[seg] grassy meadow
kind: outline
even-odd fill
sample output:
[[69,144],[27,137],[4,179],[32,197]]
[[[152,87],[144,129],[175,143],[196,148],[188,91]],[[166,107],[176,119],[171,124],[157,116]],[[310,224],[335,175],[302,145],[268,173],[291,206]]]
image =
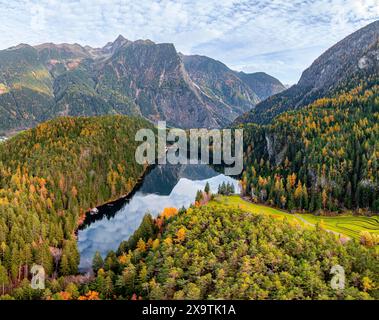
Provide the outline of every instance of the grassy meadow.
[[254,213],[257,213],[269,215],[275,218],[282,219],[286,218],[290,221],[297,222],[305,227],[313,227],[318,223],[322,225],[324,229],[331,231],[359,240],[361,231],[367,231],[374,234],[379,234],[379,216],[367,217],[363,216],[343,215],[332,217],[322,216],[318,216],[311,214],[292,214],[278,209],[263,205],[251,203],[236,195],[228,197],[222,196],[216,197],[215,201],[209,203],[208,206],[217,206],[221,204],[226,206],[235,207]]

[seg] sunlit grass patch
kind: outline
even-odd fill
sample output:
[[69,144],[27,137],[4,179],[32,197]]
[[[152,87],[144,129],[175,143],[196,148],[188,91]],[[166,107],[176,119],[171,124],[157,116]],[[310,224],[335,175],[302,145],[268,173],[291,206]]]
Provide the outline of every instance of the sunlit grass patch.
[[359,239],[362,231],[367,231],[374,234],[379,234],[379,217],[376,216],[372,217],[345,215],[333,217],[317,216],[310,214],[302,214],[301,216],[307,221],[316,224],[317,222],[322,223],[325,227],[327,229],[344,234],[355,239]]
[[295,220],[302,222],[302,221],[292,214],[286,212],[279,209],[274,208],[263,205],[251,203],[244,200],[238,195],[237,195],[227,197],[225,196],[218,196],[216,200],[224,205],[235,207],[254,213],[261,214],[267,214],[277,219],[282,219],[286,218],[290,221]]
[[[320,224],[324,229],[336,232],[358,240],[360,240],[361,232],[366,231],[370,232],[370,233],[379,235],[379,216],[370,217],[347,215],[343,215],[334,217],[318,216],[310,214],[297,214],[295,215],[278,209],[263,205],[251,203],[244,200],[236,194],[235,196],[217,196],[215,201],[211,202],[209,205],[213,205],[217,206],[220,205],[242,209],[253,213],[270,215],[273,218],[281,220],[285,218],[292,222],[297,221],[301,226],[310,227]],[[304,219],[308,224],[303,221]]]

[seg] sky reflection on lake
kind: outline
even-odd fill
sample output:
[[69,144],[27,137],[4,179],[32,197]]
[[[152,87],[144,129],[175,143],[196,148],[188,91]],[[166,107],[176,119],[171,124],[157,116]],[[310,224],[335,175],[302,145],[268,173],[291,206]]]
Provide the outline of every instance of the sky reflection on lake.
[[[238,182],[234,179],[219,173],[207,166],[207,175],[213,175],[208,171],[212,170],[214,176],[203,180],[191,180],[187,178],[179,178],[179,180],[168,195],[160,194],[159,189],[162,188],[162,179],[155,180],[149,179],[149,175],[164,175],[168,172],[157,167],[145,177],[145,181],[149,181],[148,189],[152,192],[148,193],[141,191],[145,189],[143,185],[128,202],[126,202],[122,209],[117,212],[114,217],[109,219],[105,217],[91,224],[86,228],[78,232],[78,245],[81,257],[79,269],[84,272],[91,268],[93,256],[98,250],[104,258],[110,250],[117,250],[119,245],[123,240],[127,240],[139,226],[145,214],[149,212],[155,217],[167,207],[177,207],[175,208],[187,207],[194,202],[197,190],[203,190],[208,181],[210,185],[211,192],[216,193],[219,185],[224,181],[234,184],[236,192],[240,192]],[[170,171],[169,179],[174,179]],[[200,168],[206,165],[201,165]]]

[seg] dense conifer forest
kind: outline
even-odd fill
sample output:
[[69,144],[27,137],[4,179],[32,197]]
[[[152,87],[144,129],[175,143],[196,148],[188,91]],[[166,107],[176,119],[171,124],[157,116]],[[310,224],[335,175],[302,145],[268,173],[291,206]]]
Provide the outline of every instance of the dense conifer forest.
[[76,274],[79,261],[79,254],[77,250],[75,231],[89,209],[130,192],[143,172],[143,166],[137,165],[134,158],[134,151],[137,145],[134,138],[135,132],[140,128],[152,128],[151,123],[139,118],[129,118],[125,116],[105,116],[91,118],[81,117],[75,118],[69,117],[59,118],[39,125],[35,128],[21,133],[5,142],[0,144],[0,293],[6,292],[29,275],[31,264],[36,263],[42,265],[48,276]]
[[[321,225],[314,229],[304,228],[294,221],[280,220],[261,214],[256,214],[229,206],[227,198],[224,202],[220,201],[224,196],[216,196],[214,200],[203,206],[197,205],[186,210],[167,208],[156,220],[147,214],[140,227],[128,242],[120,246],[118,253],[110,252],[104,260],[97,253],[93,261],[93,269],[97,276],[92,282],[79,288],[83,299],[93,298],[94,292],[96,298],[157,299],[368,299],[379,298],[379,292],[376,284],[379,280],[379,256],[375,248],[367,248],[354,241],[343,244],[334,234],[324,231]],[[330,287],[331,276],[330,271],[335,264],[343,264],[347,276],[345,290],[337,291]],[[57,293],[54,298],[59,298],[67,293]]]
[[245,132],[245,168],[242,178],[243,192],[257,202],[262,202],[289,210],[298,209],[314,212],[334,212],[353,209],[362,213],[379,212],[379,204],[379,91],[378,80],[373,78],[352,89],[340,93],[331,98],[324,98],[317,100],[305,109],[283,113],[274,120],[272,124],[265,126],[250,124],[244,126]]

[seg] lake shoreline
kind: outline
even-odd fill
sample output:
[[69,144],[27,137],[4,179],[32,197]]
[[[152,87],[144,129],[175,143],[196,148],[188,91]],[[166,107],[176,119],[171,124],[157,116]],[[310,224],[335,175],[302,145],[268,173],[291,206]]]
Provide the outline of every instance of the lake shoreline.
[[[75,230],[76,236],[78,232],[88,219],[90,217],[92,218],[97,216],[100,212],[103,209],[114,206],[122,202],[123,203],[133,197],[133,196],[138,190],[141,186],[143,182],[146,175],[153,169],[155,165],[149,165],[144,168],[141,174],[138,178],[131,191],[125,194],[109,200],[101,204],[97,205],[91,209],[88,209],[80,218],[78,222],[77,229]],[[97,213],[92,213],[90,212],[95,209],[99,210],[98,211]]]
[[211,166],[204,164],[197,165],[161,165],[151,166],[146,169],[142,184],[136,184],[135,188],[127,196],[114,201],[108,201],[108,204],[98,207],[99,211],[92,215],[87,213],[85,222],[79,227],[77,237],[81,262],[79,266],[80,272],[84,272],[88,270],[96,250],[104,257],[111,251],[116,251],[122,241],[126,241],[138,229],[144,216],[149,213],[154,217],[158,216],[164,209],[174,207],[179,209],[183,207],[187,208],[195,202],[197,192],[204,189],[208,181],[211,192],[216,193],[219,186],[222,182],[234,183],[236,190],[240,190],[237,181],[214,170]]

